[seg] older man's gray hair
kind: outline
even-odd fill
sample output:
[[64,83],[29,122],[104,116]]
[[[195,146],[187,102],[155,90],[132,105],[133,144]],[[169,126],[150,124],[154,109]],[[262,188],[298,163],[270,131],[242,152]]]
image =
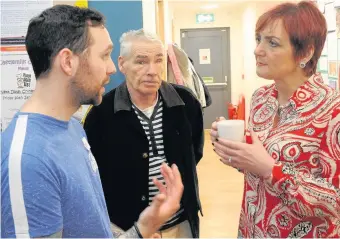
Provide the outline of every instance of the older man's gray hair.
[[131,52],[131,46],[133,41],[137,40],[141,40],[155,42],[161,44],[163,48],[164,46],[162,42],[156,34],[146,31],[144,29],[141,29],[137,30],[131,30],[127,32],[123,33],[123,34],[120,39],[120,55],[123,56],[128,56]]

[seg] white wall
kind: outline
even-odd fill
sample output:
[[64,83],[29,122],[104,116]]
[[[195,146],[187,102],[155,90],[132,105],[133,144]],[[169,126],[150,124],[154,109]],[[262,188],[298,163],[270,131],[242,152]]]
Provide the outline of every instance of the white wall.
[[256,45],[255,38],[255,25],[259,16],[268,9],[282,2],[277,0],[273,0],[271,1],[243,1],[230,7],[226,7],[210,10],[207,12],[215,14],[215,22],[208,24],[196,24],[195,14],[199,12],[186,7],[181,7],[174,11],[175,37],[175,42],[180,45],[180,29],[191,28],[230,27],[230,33],[231,75],[231,95],[232,103],[237,105],[240,93],[245,94],[246,102],[246,121],[248,118],[249,106],[251,97],[254,91],[258,88],[264,85],[270,84],[273,82],[259,78],[256,74],[256,63],[254,55],[254,50]]
[[148,31],[155,33],[156,33],[156,0],[142,0],[143,21],[143,28]]
[[[188,28],[203,28],[226,27],[230,27],[231,81],[231,98],[233,104],[238,104],[239,94],[244,94],[246,99],[246,118],[248,118],[250,100],[253,93],[256,89],[264,85],[273,83],[270,81],[259,78],[256,74],[256,64],[254,55],[255,43],[255,25],[258,18],[263,12],[275,5],[279,4],[283,0],[251,1],[235,1],[231,6],[214,9],[205,12],[214,13],[216,22],[207,24],[196,24],[196,13],[205,11],[198,10],[192,10],[194,6],[202,3],[198,1],[184,2],[176,1],[176,5],[169,0],[164,0],[164,24],[165,44],[172,43],[173,36],[176,43],[180,45],[180,30]],[[145,29],[156,32],[156,18],[155,14],[156,4],[156,0],[142,0],[143,6],[143,24]],[[174,33],[172,30],[172,21],[174,24]]]
[[[142,0],[143,16],[143,28],[147,30],[155,33],[157,32],[156,19],[157,19],[156,12],[156,8],[157,0]],[[171,43],[172,41],[172,25],[173,11],[171,5],[169,5],[169,1],[167,0],[163,0],[164,16],[164,32],[165,44]]]
[[[257,19],[267,10],[272,7],[278,3],[277,1],[271,2],[266,2],[252,2],[244,4],[242,15],[243,35],[243,44],[242,48],[243,52],[243,69],[244,79],[240,87],[237,88],[241,89],[236,93],[239,94],[243,93],[245,95],[246,105],[246,121],[248,118],[249,112],[249,108],[252,95],[254,91],[264,85],[272,84],[274,81],[264,79],[257,76],[256,71],[256,60],[254,55],[254,51],[256,47],[255,36],[255,27]],[[254,24],[248,24],[252,22]]]
[[164,32],[165,44],[168,44],[172,43],[172,24],[173,14],[173,10],[168,0],[163,0],[164,6]]
[[[249,4],[243,8],[242,19],[243,26],[242,31],[243,35],[242,40],[243,62],[243,66],[242,67],[244,76],[244,80],[242,82],[242,87],[238,94],[242,93],[245,95],[246,107],[246,119],[248,119],[249,108],[251,97],[255,89],[257,88],[258,82],[256,82],[256,61],[253,53],[256,46],[255,37],[255,24],[257,17],[257,13],[255,4]],[[252,22],[254,24],[248,24]]]
[[[245,79],[243,87],[246,100],[246,119],[248,119],[250,102],[253,92],[257,89],[264,85],[272,84],[274,82],[272,80],[268,80],[258,77],[256,73],[256,61],[253,53],[256,46],[256,43],[254,38],[255,30],[255,25],[258,18],[266,11],[273,7],[282,2],[282,0],[274,0],[270,1],[263,1],[253,2],[245,4],[243,15],[243,36],[244,38],[243,45],[244,65]],[[252,21],[255,24],[247,24]],[[249,41],[249,39],[254,39],[253,41]],[[295,0],[291,0],[292,3]],[[242,91],[238,92],[241,93]]]
[[239,7],[234,8],[229,10],[220,9],[216,9],[212,11],[215,15],[215,22],[207,24],[196,24],[196,11],[193,11],[185,7],[184,7],[179,10],[176,9],[174,12],[174,23],[175,29],[174,33],[175,37],[175,42],[180,45],[180,29],[191,28],[202,28],[225,27],[230,27],[230,43],[231,74],[232,94],[232,98],[234,102],[238,97],[238,93],[241,89],[242,69],[242,59],[243,61],[242,53],[244,52],[239,50],[243,47],[242,38],[242,20],[241,16],[243,9]]

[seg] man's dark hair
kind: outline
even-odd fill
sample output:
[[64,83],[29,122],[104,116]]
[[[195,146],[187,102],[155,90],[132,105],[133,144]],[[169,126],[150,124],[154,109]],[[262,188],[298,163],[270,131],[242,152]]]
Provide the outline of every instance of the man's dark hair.
[[62,49],[67,48],[76,54],[80,54],[90,45],[90,38],[88,34],[89,26],[100,26],[105,24],[105,19],[102,14],[94,10],[67,5],[56,5],[44,11],[39,15],[31,19],[28,29],[25,41],[26,47],[35,75],[37,79],[42,76],[46,76],[50,71],[54,58]]

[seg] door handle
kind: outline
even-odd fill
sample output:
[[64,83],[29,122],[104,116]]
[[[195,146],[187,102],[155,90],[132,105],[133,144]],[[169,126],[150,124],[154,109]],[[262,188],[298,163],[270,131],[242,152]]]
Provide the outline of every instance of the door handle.
[[206,86],[227,86],[228,84],[228,78],[229,77],[225,76],[225,82],[223,83],[205,83]]
[[227,83],[205,83],[206,86],[227,86]]

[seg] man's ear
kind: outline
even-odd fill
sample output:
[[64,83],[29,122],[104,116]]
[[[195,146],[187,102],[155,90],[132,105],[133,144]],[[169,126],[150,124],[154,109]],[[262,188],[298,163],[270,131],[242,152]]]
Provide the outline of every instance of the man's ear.
[[125,61],[123,57],[121,56],[119,56],[118,59],[118,65],[120,72],[123,72],[121,73],[125,74],[125,70],[124,65]]
[[61,70],[68,76],[73,76],[77,71],[77,70],[79,63],[79,59],[70,49],[66,48],[64,48],[57,55]]

